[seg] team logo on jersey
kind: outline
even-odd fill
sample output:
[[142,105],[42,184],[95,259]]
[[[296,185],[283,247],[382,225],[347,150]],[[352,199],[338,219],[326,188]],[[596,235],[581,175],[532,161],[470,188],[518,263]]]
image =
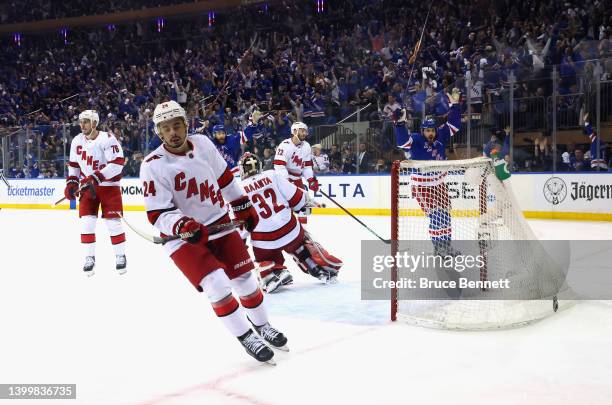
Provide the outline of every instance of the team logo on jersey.
[[302,160],[297,154],[294,154],[291,159],[291,162],[295,164],[295,165],[299,167],[302,166],[303,161]]
[[563,179],[556,177],[550,177],[545,183],[543,189],[545,199],[550,203],[554,205],[557,205],[564,201],[567,195],[567,186]]

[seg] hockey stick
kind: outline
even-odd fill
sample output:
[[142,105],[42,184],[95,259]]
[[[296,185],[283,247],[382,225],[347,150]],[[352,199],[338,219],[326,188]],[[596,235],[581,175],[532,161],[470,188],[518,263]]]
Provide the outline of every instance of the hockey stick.
[[[164,245],[171,241],[181,239],[186,239],[193,236],[193,233],[188,232],[179,234],[162,237],[150,235],[138,229],[130,224],[120,212],[113,212],[117,214],[130,229],[143,238],[155,244],[159,244]],[[234,229],[242,225],[245,222],[241,220],[233,220],[227,223],[208,226],[209,235],[213,235],[229,230]]]
[[[75,197],[79,196],[86,188],[91,187],[92,192],[95,199],[95,191],[94,187],[92,183],[88,183],[80,186],[74,193]],[[53,203],[54,207],[58,205],[64,201],[68,198],[64,196],[59,200]]]
[[392,243],[390,239],[384,239],[354,215],[336,201],[322,190],[319,190],[319,192],[337,206],[347,214],[368,230],[368,231],[379,239],[383,242],[387,244],[388,244]]
[[[226,92],[226,89],[230,82],[233,78],[239,69],[241,64],[251,51],[254,46],[256,42],[258,37],[258,33],[256,33],[248,49],[244,53],[240,59],[240,63],[239,61],[234,68],[230,73],[230,75],[222,87],[217,95],[212,102],[202,105],[202,109],[205,114],[205,107],[209,105],[214,105],[222,94]],[[207,96],[204,100],[209,98]]]
[[371,106],[372,103],[368,103],[368,104],[352,113],[346,117],[335,124],[335,125],[339,125],[341,124],[348,119],[362,111],[370,106]]
[[411,69],[407,83],[407,86],[411,85],[410,84],[410,80],[411,80],[414,69],[415,63],[421,48],[422,42],[423,37],[426,26],[431,10],[434,1],[431,1],[426,18],[424,22],[419,40],[416,45],[415,48],[413,55],[410,57],[414,57],[414,59],[412,63]]
[[10,184],[4,175],[4,174],[3,170],[0,170],[0,181],[1,179],[9,190],[11,189],[11,185]]

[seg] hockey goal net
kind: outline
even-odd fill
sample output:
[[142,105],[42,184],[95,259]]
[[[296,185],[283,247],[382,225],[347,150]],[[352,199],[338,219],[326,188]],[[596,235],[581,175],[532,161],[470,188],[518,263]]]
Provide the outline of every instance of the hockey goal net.
[[[403,253],[457,254],[453,246],[469,240],[486,259],[484,266],[469,276],[479,281],[508,279],[514,288],[510,291],[480,289],[477,297],[463,296],[461,291],[451,299],[437,299],[438,297],[403,289],[392,289],[391,317],[430,327],[473,330],[507,328],[524,325],[543,318],[558,310],[561,296],[569,298],[571,293],[565,282],[566,271],[536,238],[517,205],[508,181],[501,182],[496,176],[492,161],[486,157],[465,160],[447,161],[395,161],[392,170],[392,254]],[[393,281],[403,278],[402,270],[395,263],[391,275]],[[429,248],[430,252],[423,252],[424,247]],[[521,241],[515,243],[505,241]]]

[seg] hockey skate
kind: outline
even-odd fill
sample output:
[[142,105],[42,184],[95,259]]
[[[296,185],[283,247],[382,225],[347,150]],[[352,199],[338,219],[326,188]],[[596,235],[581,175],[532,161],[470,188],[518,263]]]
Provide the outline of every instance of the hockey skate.
[[116,269],[118,274],[121,275],[126,273],[127,272],[126,267],[127,263],[126,256],[124,255],[116,255]]
[[289,351],[287,344],[288,339],[280,332],[274,328],[268,323],[261,326],[257,326],[253,325],[256,331],[259,335],[262,338],[274,348],[284,351]]
[[87,256],[85,259],[85,263],[83,267],[83,270],[85,274],[89,277],[94,275],[95,274],[94,270],[95,264],[95,257],[93,256]]
[[434,255],[443,257],[450,256],[455,257],[461,255],[461,252],[456,249],[452,246],[452,241],[448,240],[439,240],[437,241],[433,241],[434,247]]
[[293,277],[289,271],[283,266],[283,268],[276,269],[274,270],[274,274],[276,274],[280,281],[282,285],[289,285],[293,283]]
[[264,292],[268,293],[272,293],[276,291],[282,284],[279,278],[275,273],[272,272],[261,278],[261,283],[260,281],[261,288]]
[[273,365],[277,364],[273,361],[274,353],[264,342],[256,333],[249,329],[246,333],[237,338],[250,356],[261,362],[264,362]]
[[308,272],[311,275],[326,284],[333,284],[337,283],[338,271],[330,267],[317,265],[317,266],[310,268]]

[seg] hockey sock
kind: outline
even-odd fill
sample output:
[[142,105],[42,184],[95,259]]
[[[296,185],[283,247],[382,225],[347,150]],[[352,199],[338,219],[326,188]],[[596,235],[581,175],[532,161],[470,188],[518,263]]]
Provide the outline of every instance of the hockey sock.
[[108,230],[113,248],[116,255],[125,255],[125,251],[126,239],[125,234],[123,230],[122,224],[120,219],[104,219]]
[[446,240],[450,240],[452,233],[451,222],[451,218],[447,209],[431,209],[428,214],[429,220],[429,233],[432,241]]
[[81,242],[83,246],[85,256],[95,256],[95,246],[96,238],[95,231],[97,216],[84,216],[80,218],[81,226]]
[[263,302],[264,298],[262,291],[259,287],[256,279],[252,272],[248,272],[232,280],[232,284],[236,292],[240,296],[240,301],[246,312],[248,317],[254,325],[261,326],[268,323],[268,314],[265,306]]
[[244,335],[250,329],[250,325],[246,317],[244,312],[236,299],[232,294],[231,289],[230,280],[222,269],[218,269],[204,277],[200,285],[210,301],[214,311],[221,321],[230,332],[233,335],[237,337]]

